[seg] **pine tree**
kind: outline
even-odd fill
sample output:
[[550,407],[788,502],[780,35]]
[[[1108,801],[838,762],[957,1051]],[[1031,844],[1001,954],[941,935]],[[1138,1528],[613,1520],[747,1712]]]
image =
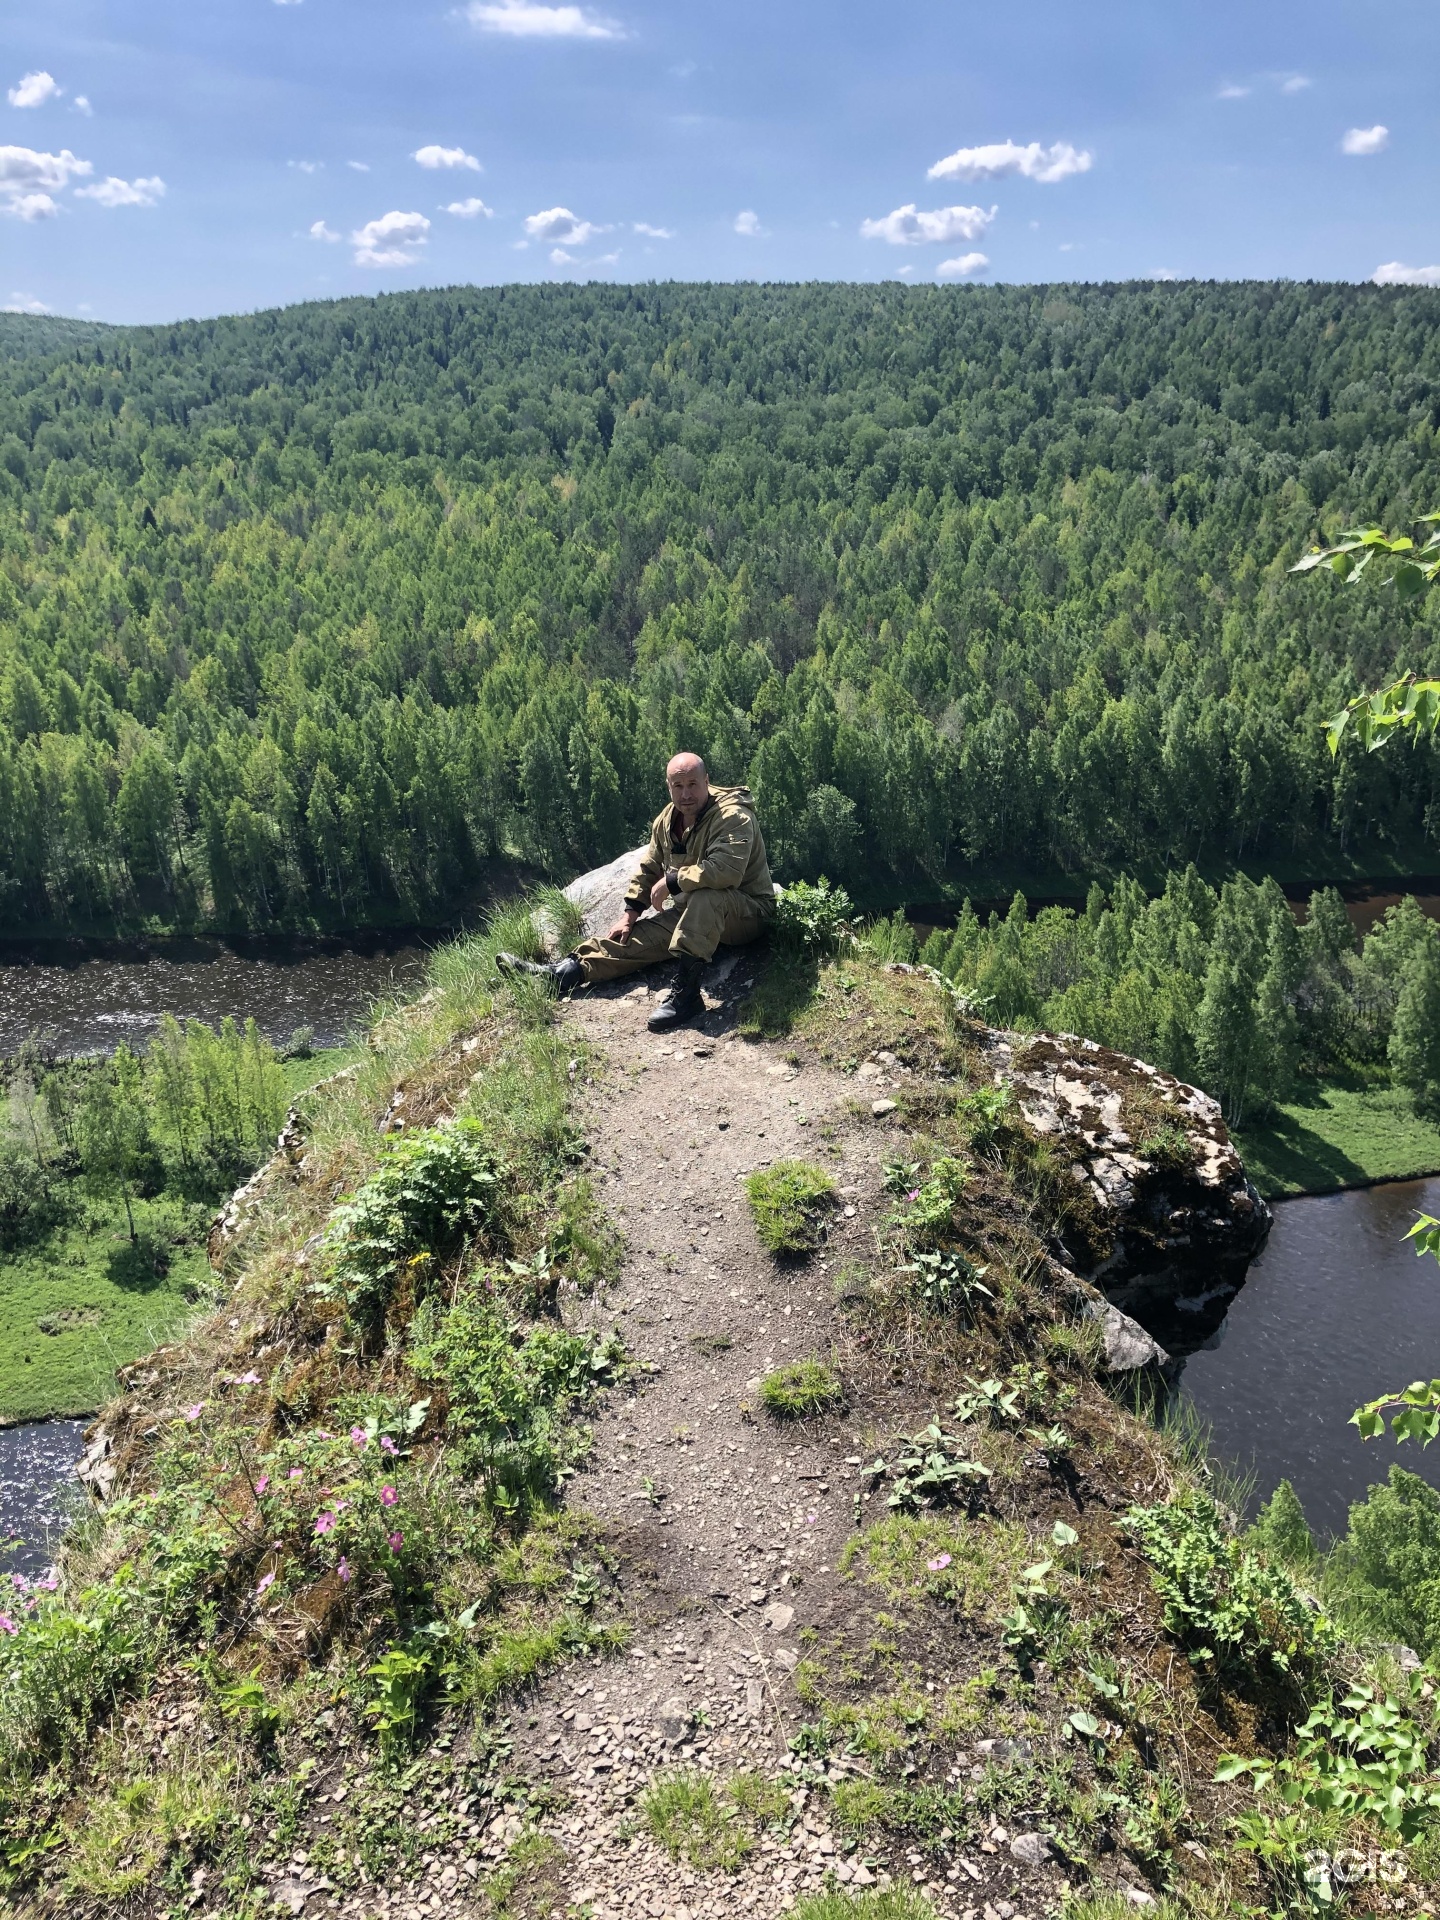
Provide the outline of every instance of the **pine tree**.
[[1417,1109],[1433,1104],[1440,1093],[1440,936],[1432,925],[1426,937],[1414,945],[1406,963],[1388,1046],[1388,1060],[1396,1082],[1411,1092]]
[[1220,1101],[1228,1125],[1237,1127],[1243,1118],[1248,1094],[1256,1028],[1255,990],[1233,954],[1217,949],[1207,972],[1204,993],[1196,1016],[1195,1039],[1197,1066],[1202,1085]]

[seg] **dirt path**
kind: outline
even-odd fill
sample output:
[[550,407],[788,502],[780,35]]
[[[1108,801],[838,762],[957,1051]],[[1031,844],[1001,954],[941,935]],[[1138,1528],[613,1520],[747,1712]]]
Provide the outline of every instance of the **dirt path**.
[[[807,1793],[787,1744],[799,1717],[789,1678],[803,1652],[803,1629],[824,1627],[844,1609],[838,1569],[860,1485],[861,1437],[843,1416],[786,1428],[758,1407],[759,1376],[788,1359],[827,1354],[838,1333],[833,1281],[848,1260],[872,1254],[884,1123],[869,1111],[876,1089],[788,1063],[776,1048],[748,1043],[735,1032],[735,1009],[751,980],[743,958],[713,990],[704,1022],[664,1040],[646,1032],[651,993],[624,983],[574,1002],[565,1017],[607,1062],[584,1113],[600,1196],[626,1237],[620,1285],[593,1309],[596,1324],[620,1324],[634,1360],[653,1371],[631,1393],[615,1395],[596,1423],[594,1450],[572,1493],[620,1545],[635,1638],[622,1660],[563,1673],[536,1695],[516,1732],[516,1764],[565,1788],[572,1804],[546,1826],[566,1853],[555,1887],[558,1908],[687,1918],[784,1911],[832,1872],[843,1885],[886,1881],[887,1868],[831,1830],[821,1798]],[[747,1768],[788,1781],[805,1816],[788,1841],[765,1839],[738,1872],[698,1874],[674,1863],[636,1824],[633,1805],[658,1771],[677,1767],[710,1770],[719,1778]],[[760,1249],[741,1182],[755,1168],[794,1155],[827,1164],[842,1193],[827,1245],[813,1262],[783,1268]],[[942,1885],[930,1887],[942,1915],[958,1911]]]

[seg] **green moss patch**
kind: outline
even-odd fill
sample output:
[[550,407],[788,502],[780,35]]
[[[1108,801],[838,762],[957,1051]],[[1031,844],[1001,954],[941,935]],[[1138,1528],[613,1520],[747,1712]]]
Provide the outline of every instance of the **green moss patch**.
[[744,1187],[759,1239],[768,1251],[778,1256],[799,1256],[812,1251],[821,1239],[823,1216],[835,1204],[836,1188],[833,1178],[824,1169],[800,1160],[784,1160],[749,1176]]

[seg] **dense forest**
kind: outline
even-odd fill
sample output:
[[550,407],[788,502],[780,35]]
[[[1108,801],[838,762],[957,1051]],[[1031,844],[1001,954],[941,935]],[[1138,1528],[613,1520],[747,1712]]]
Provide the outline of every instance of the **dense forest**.
[[560,874],[629,845],[658,804],[660,763],[682,745],[756,788],[780,878],[825,872],[874,897],[1000,866],[1087,874],[1281,860],[1322,877],[1344,859],[1411,857],[1440,835],[1436,750],[1329,761],[1318,723],[1357,689],[1398,668],[1440,668],[1435,606],[1285,574],[1314,537],[1366,516],[1397,524],[1440,500],[1440,293],[1420,289],[1254,283],[1000,288],[654,286],[466,289],[316,305],[225,320],[131,330],[0,316],[0,925],[266,924],[440,914],[500,861]]
[[902,911],[870,928],[865,943],[884,959],[930,964],[961,989],[971,1010],[1004,1026],[1076,1033],[1157,1064],[1219,1098],[1230,1125],[1272,1114],[1304,1080],[1351,1074],[1405,1088],[1420,1114],[1440,1111],[1440,929],[1409,895],[1388,909],[1363,937],[1358,936],[1339,893],[1332,887],[1314,891],[1302,926],[1273,878],[1258,883],[1238,874],[1212,890],[1192,865],[1172,871],[1155,897],[1123,874],[1108,894],[1094,882],[1083,912],[1052,905],[1031,916],[1023,893],[983,924],[967,899],[954,928],[936,928],[921,948]]

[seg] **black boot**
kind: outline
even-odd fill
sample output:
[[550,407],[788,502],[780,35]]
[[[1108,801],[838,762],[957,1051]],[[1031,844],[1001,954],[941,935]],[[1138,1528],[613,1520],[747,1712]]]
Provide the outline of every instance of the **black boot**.
[[502,951],[496,954],[496,967],[501,973],[524,974],[543,980],[559,997],[571,994],[583,983],[583,969],[580,962],[570,955],[552,963],[540,963],[529,961],[508,952]]
[[688,954],[680,954],[676,980],[662,997],[648,1021],[648,1029],[654,1033],[663,1033],[704,1012],[704,1003],[700,985],[705,961]]

